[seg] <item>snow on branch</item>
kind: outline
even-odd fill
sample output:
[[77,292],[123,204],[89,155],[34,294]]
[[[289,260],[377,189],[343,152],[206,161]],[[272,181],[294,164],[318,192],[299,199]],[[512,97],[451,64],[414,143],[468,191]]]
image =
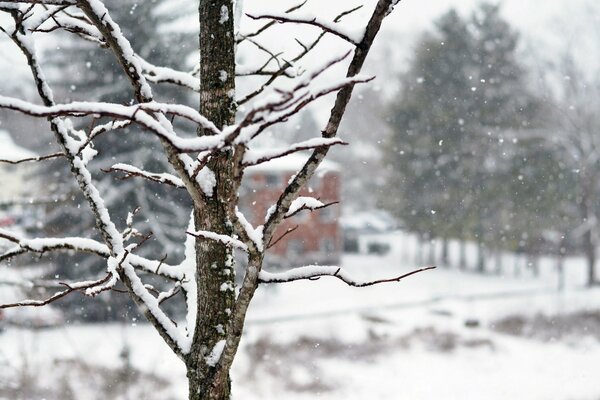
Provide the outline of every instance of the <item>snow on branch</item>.
[[200,88],[200,79],[187,72],[179,71],[166,67],[155,66],[138,56],[138,58],[141,64],[144,75],[148,81],[155,83],[169,83],[189,88],[194,91],[199,92]]
[[327,139],[321,138],[315,138],[296,143],[284,149],[258,150],[247,150],[244,155],[242,166],[248,166],[257,165],[275,159],[283,157],[296,152],[313,149],[318,147],[338,145],[347,145],[348,143],[338,138],[331,138]]
[[128,179],[134,177],[140,177],[154,182],[167,184],[179,188],[183,188],[184,184],[182,180],[176,176],[168,173],[152,173],[124,163],[118,163],[107,169],[102,170],[105,172],[122,172],[126,175],[119,179]]
[[[108,258],[110,254],[108,246],[102,243],[92,239],[77,237],[49,238],[27,238],[12,232],[0,228],[0,238],[18,245],[12,248],[0,255],[0,261],[6,260],[18,255],[30,252],[42,254],[46,252],[68,250],[95,254],[104,258]],[[150,260],[134,254],[129,254],[128,259],[131,265],[140,270],[162,276],[169,279],[178,280],[183,279],[183,274],[179,271],[177,266],[165,264],[161,261]]]
[[[272,74],[270,78],[258,88],[241,99],[237,100],[238,104],[244,104],[264,91],[268,87],[274,83],[280,76],[287,76],[287,72],[290,68],[294,67],[295,63],[299,61],[307,55],[321,40],[325,36],[326,32],[322,31],[315,40],[314,40],[309,44],[305,44],[296,38],[296,41],[303,49],[298,55],[290,60],[285,61],[283,65],[280,65],[280,68]],[[333,20],[334,24],[340,22],[342,18],[360,9],[363,6],[359,6],[343,12],[337,15]],[[291,8],[285,12],[289,13],[303,6],[306,2],[306,1],[295,7]],[[271,26],[276,21],[272,21],[265,25],[265,29]],[[258,35],[261,31],[260,30],[252,37]],[[262,67],[266,68],[267,64]],[[249,35],[244,37],[250,37]],[[254,43],[258,43],[255,40]]]
[[264,251],[263,231],[263,227],[262,225],[255,228],[252,225],[245,217],[241,211],[240,212],[236,206],[235,213],[235,220],[236,226],[240,227],[240,234],[245,240],[248,244],[248,248],[253,251],[261,253]]
[[259,275],[259,283],[282,283],[300,280],[316,280],[322,277],[330,276],[339,279],[350,286],[357,287],[366,287],[384,283],[398,282],[408,277],[418,273],[437,268],[435,266],[425,267],[391,278],[368,281],[364,281],[356,280],[340,267],[336,266],[320,266],[314,265],[295,268],[279,273],[272,273],[262,270]]
[[[303,108],[317,99],[331,93],[356,84],[370,81],[374,77],[355,76],[343,78],[337,81],[329,82],[319,87],[313,84],[314,80],[328,69],[344,60],[349,56],[350,52],[346,54],[333,58],[311,72],[301,77],[293,88],[287,90],[279,89],[274,89],[272,93],[265,98],[255,102],[253,106],[243,117],[240,123],[235,126],[232,135],[237,136],[236,143],[246,143],[254,138],[270,126],[285,121],[289,117],[297,113]],[[240,133],[243,128],[244,133]]]
[[[236,44],[239,44],[244,41],[248,39],[259,35],[271,27],[276,24],[276,21],[270,21],[255,31],[253,32],[244,34],[240,33],[236,39]],[[286,10],[285,13],[288,14],[293,12],[301,8],[306,4],[308,0],[305,0],[300,3]]]
[[120,64],[124,67],[124,71],[127,75],[137,94],[142,102],[150,101],[152,98],[152,93],[151,89],[143,75],[141,63],[134,52],[129,42],[124,36],[119,25],[112,19],[109,12],[101,0],[78,0],[77,4],[82,11],[86,14],[92,24],[100,31],[108,45],[113,49],[117,48],[120,50],[114,54],[118,59]]
[[0,2],[0,4],[4,3],[8,3],[8,4],[12,3],[35,4],[49,5],[66,6],[72,6],[77,5],[77,0],[11,0],[4,2]]
[[[19,245],[23,249],[27,251],[39,253],[56,250],[73,250],[83,252],[94,253],[107,258],[109,252],[107,246],[97,241],[90,239],[75,237],[53,238],[38,238],[28,239],[6,230],[0,228],[0,238]],[[0,262],[3,258],[0,255]]]
[[91,289],[94,295],[98,294],[101,291],[108,290],[111,288],[105,284],[111,280],[112,276],[109,272],[102,278],[97,280],[72,283],[61,282],[60,284],[67,289],[55,293],[54,295],[44,300],[25,300],[13,303],[0,303],[0,309],[28,306],[32,306],[37,307],[46,305],[58,300],[76,291],[80,291],[87,295]]
[[[157,103],[152,102],[129,106],[112,103],[92,102],[76,102],[47,106],[42,106],[21,100],[0,95],[0,107],[17,111],[36,117],[83,116],[105,116],[130,120],[139,124],[164,139],[180,152],[194,152],[208,150],[222,145],[227,138],[214,124],[193,109],[185,105]],[[150,113],[158,112],[180,116],[198,124],[216,134],[216,135],[191,138],[180,137],[171,129],[155,119]]]
[[[264,228],[265,241],[269,242],[276,228],[283,219],[294,199],[298,197],[299,192],[314,173],[328,152],[329,146],[316,148],[302,168],[294,176],[292,180],[281,194],[276,204],[275,209],[266,222]],[[392,0],[379,0],[365,29],[364,34],[354,53],[346,74],[347,77],[356,77],[360,72],[383,21],[388,14],[392,5],[398,1]],[[345,86],[337,93],[337,97],[326,127],[322,134],[323,138],[331,138],[335,137],[346,109],[351,97],[354,85],[350,84]]]
[[336,201],[328,203],[324,203],[317,199],[312,197],[297,197],[291,204],[286,214],[285,213],[285,218],[291,217],[303,210],[316,210],[340,203]]
[[[47,17],[46,21],[42,21],[42,24],[35,26],[35,24],[28,24],[28,29],[33,32],[37,32],[48,33],[60,29],[75,34],[84,39],[98,44],[102,47],[106,47],[107,45],[100,31],[94,26],[85,17],[74,17],[63,12],[59,8],[59,11]],[[47,21],[51,21],[52,22],[44,23]]]
[[221,243],[227,246],[230,246],[246,251],[248,250],[248,246],[241,241],[230,236],[209,231],[188,231],[187,234],[197,238],[201,238],[210,239]]
[[17,164],[23,163],[26,162],[34,162],[63,157],[65,156],[64,153],[60,152],[55,152],[57,153],[54,153],[42,156],[32,157],[20,159],[13,160],[11,159],[0,159],[0,163]]
[[272,13],[268,14],[256,15],[246,14],[249,18],[256,20],[263,19],[270,19],[282,23],[291,23],[312,25],[341,38],[356,46],[360,43],[364,34],[364,30],[356,31],[344,30],[338,25],[327,20],[308,14],[290,16],[285,13],[278,14],[276,13]]

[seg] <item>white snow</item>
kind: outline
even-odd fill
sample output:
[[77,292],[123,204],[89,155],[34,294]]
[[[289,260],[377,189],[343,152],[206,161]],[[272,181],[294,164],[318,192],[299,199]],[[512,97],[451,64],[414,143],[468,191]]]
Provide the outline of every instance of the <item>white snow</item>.
[[286,216],[290,216],[302,209],[308,209],[313,210],[324,206],[324,203],[315,198],[309,197],[299,197],[292,202],[286,215]]
[[17,145],[13,140],[9,133],[4,130],[0,130],[0,159],[4,160],[13,161],[17,161],[23,159],[29,158],[36,157],[36,154],[29,150]]
[[213,367],[216,366],[221,357],[223,351],[225,347],[226,341],[224,340],[219,340],[215,345],[211,351],[211,353],[206,357],[205,358],[206,364]]
[[[442,269],[415,276],[403,282],[361,289],[350,288],[337,280],[301,281],[279,286],[261,286],[251,307],[246,332],[233,370],[234,400],[273,400],[277,399],[302,400],[318,397],[329,400],[399,399],[426,400],[436,399],[541,400],[593,399],[600,395],[596,372],[600,366],[600,341],[591,337],[568,336],[549,341],[503,334],[494,330],[491,323],[505,316],[559,315],[580,310],[597,310],[600,305],[600,289],[582,290],[579,272],[584,272],[582,259],[568,259],[565,267],[570,276],[565,292],[556,291],[551,260],[542,261],[542,278],[480,275]],[[0,375],[13,373],[29,360],[29,367],[39,380],[52,382],[56,360],[83,359],[95,365],[119,368],[121,344],[130,344],[133,366],[168,379],[168,393],[175,398],[185,398],[187,391],[184,367],[148,325],[93,324],[38,331],[10,328],[0,335],[0,359],[8,365],[0,370]],[[343,257],[343,267],[361,279],[372,279],[391,273],[405,272],[415,267],[407,258],[415,250],[413,237],[401,234],[377,236],[396,245],[387,256],[352,255]],[[210,349],[206,361],[217,364],[225,343]],[[469,328],[464,324],[467,319],[479,320],[480,326]],[[252,347],[261,339],[265,347]],[[474,248],[468,247],[472,261]],[[256,349],[263,349],[257,356]]]
[[[260,164],[246,168],[247,173],[250,174],[258,172],[296,172],[301,169],[309,158],[309,154],[301,153],[297,154],[291,154],[284,157],[276,158]],[[335,172],[341,170],[341,166],[337,163],[330,160],[324,159],[317,169],[317,173]]]

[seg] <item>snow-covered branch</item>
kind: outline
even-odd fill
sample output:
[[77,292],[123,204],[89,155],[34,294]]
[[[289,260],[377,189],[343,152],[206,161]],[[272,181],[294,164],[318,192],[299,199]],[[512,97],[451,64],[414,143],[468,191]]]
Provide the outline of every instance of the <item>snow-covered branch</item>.
[[324,208],[340,203],[336,201],[334,202],[324,203],[317,199],[312,197],[297,197],[291,204],[286,214],[285,215],[285,219],[293,216],[299,212],[305,210],[310,210],[312,211]]
[[248,166],[257,165],[275,159],[283,157],[296,152],[314,149],[322,146],[345,145],[349,144],[338,138],[331,138],[327,139],[319,138],[314,138],[302,142],[296,143],[284,149],[260,150],[247,150],[244,155],[243,162],[243,166]]
[[264,99],[256,102],[245,114],[235,128],[232,135],[237,135],[236,143],[246,143],[257,136],[270,126],[284,121],[289,117],[297,113],[307,105],[319,98],[346,87],[359,83],[371,81],[372,77],[352,76],[328,83],[319,88],[315,87],[313,83],[316,78],[330,68],[346,59],[350,53],[347,53],[341,56],[333,58],[311,72],[300,78],[294,87],[288,90],[275,89],[271,95]]
[[[314,173],[328,152],[329,147],[325,146],[315,149],[303,167],[294,177],[280,196],[275,206],[275,210],[266,222],[264,228],[264,235],[266,242],[270,241],[276,228],[285,216],[294,200],[298,197],[299,192]],[[347,71],[346,77],[354,77],[359,74],[371,47],[384,19],[398,1],[392,0],[379,0],[362,36],[360,43],[358,43]],[[339,91],[327,125],[321,135],[325,138],[331,138],[335,137],[353,90],[353,83],[345,86]]]
[[[67,250],[94,254],[107,259],[110,255],[108,246],[102,243],[92,239],[77,237],[47,238],[26,238],[21,235],[0,228],[0,238],[18,245],[0,255],[0,261],[1,261],[29,252],[42,254],[47,252]],[[177,267],[158,261],[151,260],[134,254],[129,254],[128,259],[130,263],[134,268],[150,273],[162,276],[169,279],[176,280],[182,280],[184,277]]]
[[313,265],[295,268],[279,273],[273,273],[262,270],[259,275],[259,283],[282,283],[300,280],[316,280],[327,276],[334,277],[353,287],[366,287],[384,283],[398,282],[408,277],[418,273],[437,268],[434,266],[426,267],[411,271],[401,275],[390,278],[367,281],[363,281],[355,279],[340,267],[336,266],[324,266]]
[[63,6],[72,6],[77,5],[77,0],[9,0],[11,1],[1,2],[4,3],[11,3],[36,4],[50,5]]
[[[280,76],[288,76],[287,71],[295,66],[295,64],[307,55],[310,51],[314,49],[321,40],[326,35],[327,31],[322,31],[315,40],[308,44],[304,43],[298,39],[295,39],[298,44],[302,47],[302,51],[293,58],[284,62],[279,68],[278,70],[271,74],[270,78],[258,88],[244,97],[237,100],[238,104],[244,104],[261,93],[275,82]],[[334,24],[340,22],[342,18],[360,9],[363,6],[359,6],[343,12],[337,15],[333,20]],[[243,36],[242,41],[246,38],[256,36],[274,24],[276,21],[271,21],[254,33]],[[306,2],[306,1],[288,10],[284,13],[288,14],[302,7]],[[267,62],[262,68],[266,68],[268,64]],[[258,44],[255,39],[253,43]]]
[[46,305],[58,300],[76,291],[82,292],[86,294],[91,290],[94,291],[92,295],[96,295],[101,291],[110,289],[111,288],[104,285],[109,282],[112,276],[109,272],[103,278],[91,281],[87,281],[72,283],[61,282],[62,286],[67,287],[64,290],[57,292],[50,297],[44,300],[24,300],[13,303],[8,303],[0,304],[0,309],[28,306],[32,306],[37,307]]
[[[184,105],[165,104],[152,102],[129,106],[112,103],[92,102],[77,102],[47,106],[43,106],[21,100],[0,95],[0,108],[15,110],[35,117],[88,116],[104,116],[134,121],[168,142],[180,152],[193,152],[209,150],[221,146],[227,138],[215,125],[193,109]],[[155,119],[151,114],[155,112],[176,115],[187,119],[215,133],[216,135],[192,138],[186,138],[180,137],[171,129]]]
[[145,76],[148,81],[155,83],[169,83],[185,87],[197,92],[200,90],[200,80],[192,74],[187,72],[179,71],[166,67],[156,66],[137,56],[141,64]]
[[[249,33],[243,34],[238,34],[236,40],[236,45],[241,43],[249,38],[255,37],[259,35],[264,32],[271,27],[276,24],[276,21],[270,21],[255,31]],[[308,0],[305,0],[300,3],[286,10],[285,13],[288,14],[293,12],[301,8],[306,4]]]
[[269,19],[283,23],[291,23],[311,25],[319,28],[324,31],[339,37],[356,46],[361,42],[364,32],[359,31],[355,32],[341,29],[341,27],[331,22],[312,15],[302,15],[290,16],[285,13],[279,14],[272,13],[268,14],[257,15],[245,14],[250,18],[255,20],[264,19]]
[[24,158],[22,159],[14,159],[16,160],[8,159],[0,159],[0,163],[17,164],[23,163],[26,162],[34,162],[57,158],[64,157],[64,153],[60,152],[55,152],[57,153],[54,153],[42,156]]
[[209,231],[194,231],[192,232],[187,232],[187,234],[197,238],[203,238],[217,241],[222,243],[227,246],[232,246],[241,250],[248,251],[248,246],[241,241],[230,236]]
[[126,179],[134,177],[139,177],[158,183],[162,183],[181,188],[185,188],[183,181],[176,176],[168,173],[152,173],[124,163],[117,163],[108,169],[102,170],[105,172],[122,172],[126,174],[119,179]]

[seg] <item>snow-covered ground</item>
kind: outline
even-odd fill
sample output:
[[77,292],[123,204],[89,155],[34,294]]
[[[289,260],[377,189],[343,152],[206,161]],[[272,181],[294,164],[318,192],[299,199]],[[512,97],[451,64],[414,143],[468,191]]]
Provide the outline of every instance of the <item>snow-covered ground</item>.
[[[541,278],[535,278],[529,274],[488,276],[442,268],[413,276],[402,282],[359,289],[350,288],[333,278],[263,287],[259,292],[251,308],[245,336],[233,373],[235,399],[408,399],[535,399],[579,400],[600,398],[600,384],[596,376],[600,366],[600,289],[583,289],[579,283],[584,271],[582,260],[570,259],[564,264],[568,283],[565,290],[557,290],[553,259],[540,262]],[[132,320],[128,325],[82,325],[35,331],[10,328],[0,335],[0,399],[70,399],[185,399],[187,390],[183,367],[149,326]],[[415,268],[407,259],[414,247],[408,237],[398,234],[384,237],[394,246],[387,256],[348,255],[343,258],[344,267],[358,278],[392,277]],[[130,359],[132,369],[144,372],[124,379],[125,359]],[[130,347],[130,358],[122,357],[124,343]],[[43,388],[56,388],[52,394]],[[507,254],[506,265],[513,265]],[[35,388],[23,391],[26,384]],[[125,386],[136,388],[126,393]]]

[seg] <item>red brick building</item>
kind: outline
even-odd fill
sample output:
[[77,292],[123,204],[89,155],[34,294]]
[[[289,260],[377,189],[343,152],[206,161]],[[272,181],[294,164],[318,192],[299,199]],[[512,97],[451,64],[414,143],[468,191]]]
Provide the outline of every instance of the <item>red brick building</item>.
[[[267,264],[273,267],[279,266],[284,268],[317,263],[327,265],[339,265],[342,246],[342,238],[338,221],[340,210],[338,203],[315,211],[304,210],[283,221],[273,236],[273,242],[288,230],[298,226],[296,230],[288,234],[268,250],[266,260]],[[267,162],[247,169],[240,195],[241,210],[249,221],[256,226],[264,223],[266,212],[276,201],[292,177],[304,164],[308,157],[307,155],[295,154]],[[300,196],[315,197],[325,204],[340,201],[340,173],[338,164],[328,161],[323,161],[306,187],[302,189]]]

